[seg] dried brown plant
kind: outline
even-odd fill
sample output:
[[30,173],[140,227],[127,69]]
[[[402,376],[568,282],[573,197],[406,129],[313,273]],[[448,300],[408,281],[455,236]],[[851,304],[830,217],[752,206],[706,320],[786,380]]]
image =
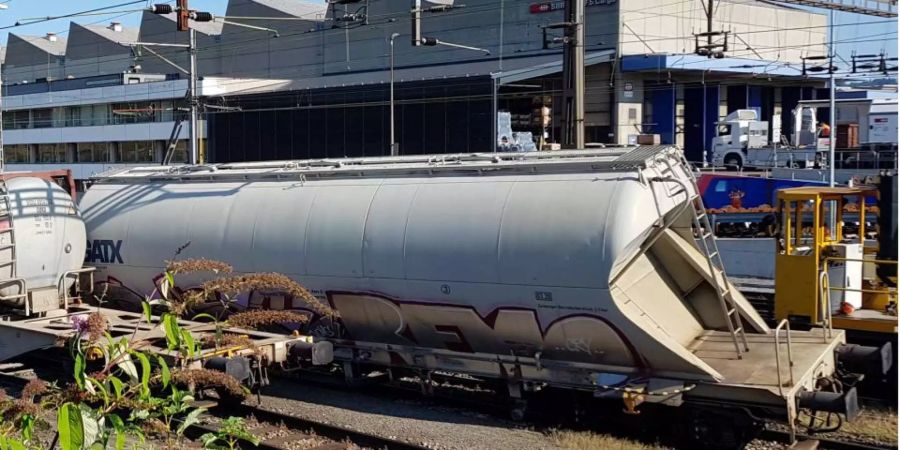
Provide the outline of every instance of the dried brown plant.
[[216,347],[220,348],[231,347],[239,347],[251,349],[255,352],[258,350],[253,340],[246,335],[228,334],[224,334],[218,337],[214,334],[207,334],[200,337],[201,345],[205,348],[212,348]]
[[49,387],[46,381],[38,378],[29,381],[23,388],[20,396],[24,399],[32,399],[37,396],[41,395],[47,392]]
[[5,421],[11,421],[26,415],[28,416],[37,417],[41,411],[40,406],[29,400],[21,399],[16,399],[9,404],[9,407],[4,410],[2,414],[2,419]]
[[166,261],[166,270],[173,274],[183,274],[200,272],[227,273],[231,273],[233,269],[231,265],[220,261],[203,258],[188,259],[171,261]]
[[245,391],[238,380],[231,376],[225,373],[209,369],[186,369],[172,372],[172,380],[177,384],[183,386],[194,386],[199,389],[216,388],[220,388],[231,395],[238,397],[243,397],[246,395]]
[[284,323],[304,323],[308,321],[307,317],[299,312],[291,311],[267,310],[251,310],[233,314],[227,320],[228,324],[235,327],[249,329],[255,329],[261,326],[266,325]]
[[155,418],[151,418],[141,423],[141,428],[144,433],[148,435],[157,436],[167,436],[170,430],[168,426],[160,420]]
[[217,292],[231,297],[253,290],[263,290],[282,291],[298,299],[302,299],[312,309],[320,315],[329,316],[337,315],[333,310],[311,294],[308,290],[298,283],[285,275],[274,273],[253,273],[249,274],[233,275],[207,281],[202,284],[202,290],[196,294],[204,297]]
[[108,327],[108,322],[105,316],[99,312],[94,311],[88,315],[87,324],[87,328],[86,330],[91,341],[97,341],[102,338]]
[[93,397],[90,393],[85,390],[78,387],[77,384],[71,383],[66,386],[59,395],[62,402],[70,402],[79,403],[91,400]]

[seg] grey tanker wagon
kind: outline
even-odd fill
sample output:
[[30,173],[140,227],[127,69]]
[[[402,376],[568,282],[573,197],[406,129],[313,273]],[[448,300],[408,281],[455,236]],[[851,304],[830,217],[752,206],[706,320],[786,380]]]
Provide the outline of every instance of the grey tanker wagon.
[[66,191],[52,181],[29,176],[19,176],[0,182],[0,210],[0,306],[41,311],[58,308],[59,288],[73,285],[75,279],[66,275],[81,270],[85,248],[85,227],[72,199]]
[[[89,263],[98,266],[99,278],[121,287],[119,296],[149,293],[175,247],[190,242],[180,255],[228,261],[239,272],[283,272],[337,309],[340,319],[312,317],[308,331],[334,344],[334,357],[349,375],[368,366],[454,372],[507,382],[513,396],[540,386],[588,390],[600,397],[624,399],[629,409],[646,402],[672,406],[707,407],[794,422],[798,408],[809,406],[852,414],[856,401],[851,388],[844,395],[816,392],[823,382],[836,379],[835,349],[845,343],[842,331],[771,329],[710,261],[715,250],[697,248],[697,197],[693,174],[678,149],[666,146],[583,151],[456,155],[135,168],[100,176],[80,201],[90,243],[114,243],[117,258],[88,255]],[[278,292],[252,292],[243,300],[248,307],[303,310],[304,304]]]
[[[53,181],[28,173],[5,172],[0,175],[0,312],[0,362],[40,349],[65,346],[78,333],[74,324],[96,312],[105,316],[108,332],[113,336],[131,336],[146,343],[142,350],[174,361],[178,354],[167,347],[163,328],[147,325],[141,315],[80,304],[79,299],[70,296],[81,277],[90,278],[93,268],[82,266],[86,253],[112,261],[117,251],[114,245],[89,243],[86,251],[86,234],[84,222],[71,196]],[[254,348],[235,348],[229,361],[250,364],[251,360],[283,365],[329,363],[331,345],[325,342],[313,344],[301,336],[286,336],[240,329],[230,329],[247,337],[253,342]],[[198,351],[195,358],[184,362],[189,367],[224,367],[223,359],[211,348]],[[182,326],[190,326],[199,335],[217,332],[214,325],[182,321]],[[242,379],[248,386],[255,387],[259,380]],[[255,369],[263,372],[266,365],[260,364]]]

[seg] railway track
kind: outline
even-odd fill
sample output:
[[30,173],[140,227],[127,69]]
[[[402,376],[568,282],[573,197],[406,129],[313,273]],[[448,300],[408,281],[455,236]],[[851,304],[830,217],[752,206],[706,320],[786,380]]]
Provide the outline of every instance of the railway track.
[[382,450],[426,450],[426,447],[395,439],[391,439],[335,425],[323,423],[263,409],[248,405],[237,405],[217,406],[210,409],[204,424],[192,426],[189,430],[189,437],[196,440],[204,433],[217,431],[217,422],[229,416],[249,418],[252,433],[262,440],[257,447],[244,442],[243,448],[265,450],[292,450],[297,447],[306,450],[333,450],[357,448],[366,448]]
[[[882,446],[850,441],[845,441],[817,436],[798,434],[797,436],[798,442],[811,441],[817,441],[819,449],[836,450],[896,450],[898,446],[892,446],[888,445]],[[766,429],[757,437],[764,440],[773,441],[786,444],[790,441],[790,435],[787,431]]]
[[[508,409],[507,405],[490,396],[480,401],[476,398],[483,394],[473,394],[469,392],[462,394],[447,392],[455,388],[445,388],[434,391],[428,398],[436,403],[462,409],[477,411],[483,413],[504,416]],[[814,447],[797,446],[797,448],[815,448],[829,450],[897,450],[898,446],[888,444],[880,445],[817,435],[797,434],[797,444],[806,441],[815,441],[818,445]],[[366,386],[359,386],[366,394],[395,400],[398,396],[412,398],[424,398],[412,382],[404,383],[395,381],[391,383],[379,383]],[[539,429],[543,428],[552,429],[574,425],[580,430],[585,424],[568,424],[558,421],[558,414],[544,414],[538,413],[530,416],[526,423]],[[787,431],[769,428],[762,431],[756,439],[766,441],[775,442],[787,445],[790,441],[790,435]],[[325,378],[306,379],[306,382],[326,388],[334,388],[340,384]],[[885,401],[874,397],[861,399],[870,405],[882,405]],[[626,431],[621,437],[639,439],[639,435],[631,436]],[[599,429],[599,433],[616,432],[616,430]]]
[[[244,418],[249,431],[261,440],[258,446],[239,440],[238,445],[242,448],[262,450],[337,450],[361,448],[384,450],[425,450],[425,447],[395,439],[391,439],[335,425],[270,411],[246,404],[233,404],[221,405],[209,401],[211,405],[207,413],[202,416],[201,422],[188,428],[185,432],[185,437],[196,442],[205,433],[216,433],[225,419],[230,416]],[[10,364],[0,365],[0,388],[7,389],[12,393],[18,392],[29,380],[35,378],[66,380],[70,374],[59,366],[58,361],[43,354],[39,353]]]
[[[239,445],[243,448],[254,448],[262,450],[336,450],[358,448],[397,450],[423,450],[429,447],[396,439],[388,438],[352,429],[345,426],[313,420],[273,411],[246,404],[213,405],[200,423],[190,427],[184,435],[195,442],[204,434],[217,432],[223,419],[230,416],[246,418],[248,429],[262,440],[257,447],[245,442]],[[26,364],[8,369],[0,368],[0,386],[14,392],[36,375],[46,379],[48,374],[59,374],[60,379],[68,374],[61,369],[58,362],[44,356],[23,359]],[[890,450],[898,447],[887,445],[879,445],[820,436],[797,435],[799,441],[817,441],[819,447],[808,447],[832,450]],[[499,404],[478,402],[471,396],[449,395],[445,392],[432,398],[436,402],[463,409],[471,409],[490,414],[503,414],[504,408]],[[402,388],[399,383],[390,386],[378,384],[362,388],[364,395],[372,395],[391,401],[399,397],[422,397],[410,387]],[[761,432],[757,439],[785,444],[789,442],[790,436],[785,430],[768,429]],[[335,384],[322,379],[314,381],[308,379],[304,382],[326,388],[335,388]],[[541,419],[537,416],[533,425],[541,427]]]

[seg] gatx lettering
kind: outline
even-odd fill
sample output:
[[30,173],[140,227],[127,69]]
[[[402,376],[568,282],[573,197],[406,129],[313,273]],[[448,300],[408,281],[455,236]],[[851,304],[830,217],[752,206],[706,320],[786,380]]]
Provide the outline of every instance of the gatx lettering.
[[91,263],[103,263],[107,264],[114,263],[124,264],[121,254],[122,240],[88,240],[86,250],[85,261]]

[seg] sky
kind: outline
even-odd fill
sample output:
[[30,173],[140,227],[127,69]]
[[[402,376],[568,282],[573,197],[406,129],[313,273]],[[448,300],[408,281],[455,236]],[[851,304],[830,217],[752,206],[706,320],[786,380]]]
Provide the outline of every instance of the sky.
[[[897,56],[897,19],[887,19],[848,13],[836,13],[835,41],[838,42],[837,54],[849,62],[851,53],[855,51],[860,54],[877,53],[883,50],[891,56]],[[7,5],[8,9],[0,10],[0,27],[12,25],[18,21],[26,23],[28,18],[45,17],[49,14],[58,15],[125,3],[129,0],[0,0]],[[48,32],[65,33],[68,29],[68,19],[60,19],[0,31],[0,44],[5,45],[8,31],[29,35],[43,35]],[[127,26],[139,26],[140,13],[135,12],[127,14],[87,16],[75,18],[76,23],[107,23],[113,20],[121,21]],[[218,15],[224,15],[227,0],[190,0],[191,9],[208,11]],[[152,0],[118,8],[114,10],[132,10],[139,9],[153,3]],[[529,3],[538,0],[514,0]]]

